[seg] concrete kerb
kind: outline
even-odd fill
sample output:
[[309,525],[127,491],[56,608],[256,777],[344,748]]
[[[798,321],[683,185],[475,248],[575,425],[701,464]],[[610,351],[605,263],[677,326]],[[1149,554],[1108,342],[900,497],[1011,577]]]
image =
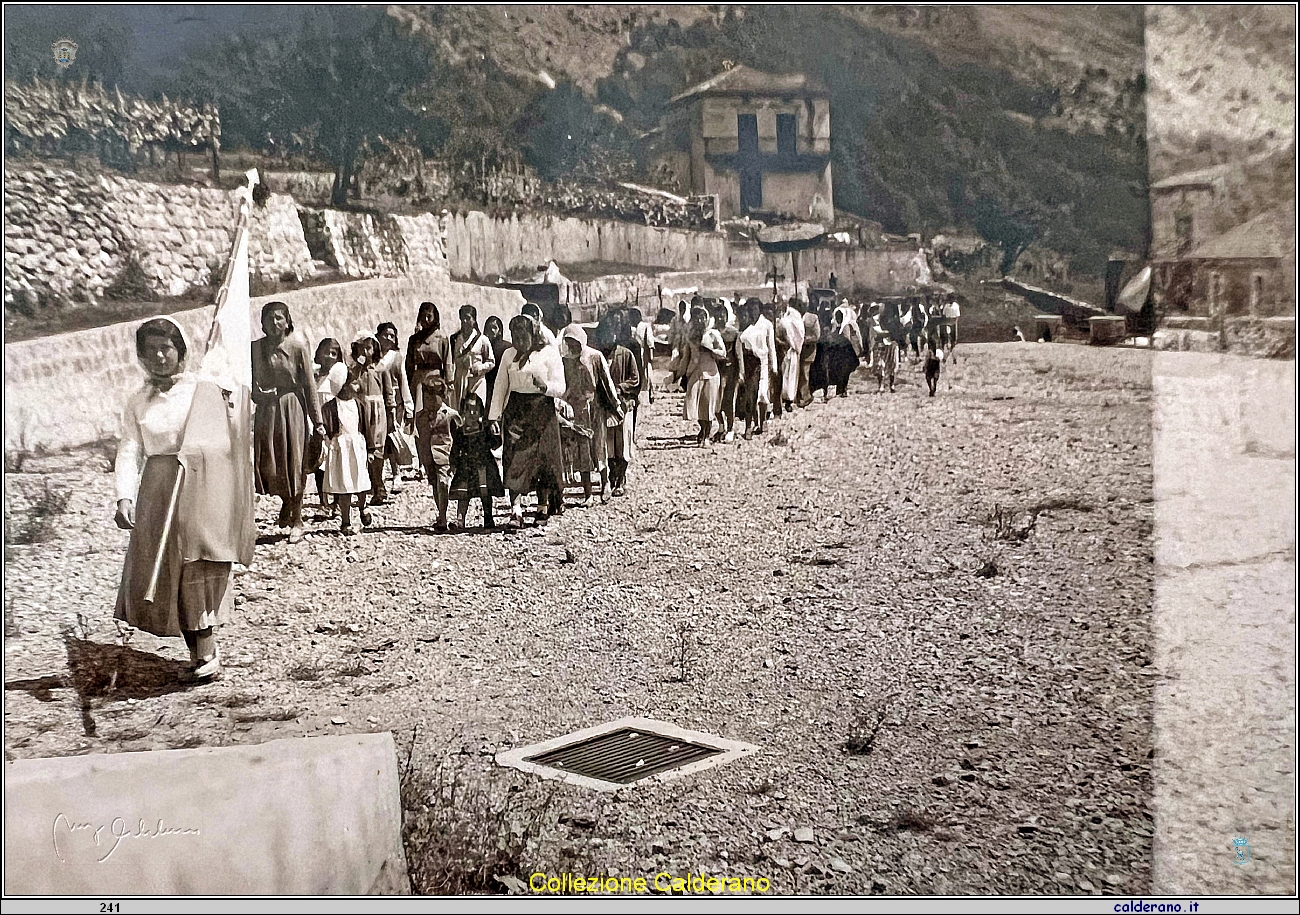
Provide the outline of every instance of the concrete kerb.
[[402,817],[398,765],[391,733],[279,740],[259,745],[21,760],[5,762],[5,894],[10,895],[321,895],[410,894],[401,836]]

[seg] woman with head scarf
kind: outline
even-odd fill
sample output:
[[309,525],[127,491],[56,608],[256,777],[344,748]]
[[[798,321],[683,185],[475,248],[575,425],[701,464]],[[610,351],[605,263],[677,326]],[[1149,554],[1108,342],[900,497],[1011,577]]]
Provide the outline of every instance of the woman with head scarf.
[[687,372],[687,393],[684,410],[686,421],[699,423],[696,439],[697,445],[702,446],[709,441],[713,422],[721,401],[721,375],[718,362],[726,357],[725,346],[720,332],[715,328],[707,309],[703,305],[695,307],[685,336],[690,347],[690,360]]
[[307,471],[305,459],[309,436],[313,433],[323,440],[324,432],[312,361],[305,344],[293,335],[293,320],[284,302],[269,302],[262,310],[262,328],[266,336],[252,343],[252,397],[256,405],[254,429],[254,476],[257,492],[280,497],[283,502],[277,525],[290,528],[289,543],[297,543],[303,539],[302,505]]
[[[190,664],[181,678],[198,681],[216,678],[221,670],[214,629],[229,621],[233,606],[232,563],[250,564],[256,532],[252,520],[251,493],[241,498],[203,457],[207,423],[224,421],[247,430],[248,413],[216,386],[184,371],[189,347],[181,327],[169,317],[157,317],[144,322],[136,331],[136,354],[146,375],[146,384],[128,400],[122,416],[115,468],[117,496],[116,525],[131,532],[114,617],[160,637],[183,637],[190,652]],[[196,431],[199,444],[187,439]]]
[[564,366],[557,350],[547,345],[535,320],[521,313],[509,322],[513,346],[504,352],[493,391],[488,417],[493,435],[501,435],[503,442],[504,483],[509,493],[512,514],[508,526],[517,530],[523,523],[521,497],[527,490],[538,489],[538,520],[545,520],[561,491],[564,469],[556,402],[565,392]]
[[[378,325],[375,337],[380,347],[379,371],[387,375],[394,394],[394,408],[387,418],[389,436],[386,440],[384,448],[385,459],[392,476],[392,493],[400,493],[403,488],[400,466],[398,459],[398,446],[393,436],[412,424],[415,416],[415,405],[405,360],[399,350],[397,326],[389,321]],[[381,505],[386,501],[388,492],[381,474],[373,505]]]
[[429,376],[440,377],[450,384],[451,360],[450,345],[447,335],[440,329],[440,313],[437,304],[427,301],[420,304],[414,333],[408,339],[405,368],[408,382],[412,390],[414,410],[419,410],[421,406],[419,393],[423,379]]
[[850,377],[859,364],[859,358],[862,351],[860,331],[855,310],[851,307],[847,299],[843,299],[833,313],[829,331],[824,337],[824,343],[826,388],[824,398],[828,400],[830,384],[835,386],[837,396],[846,397]]
[[487,318],[483,325],[483,333],[491,348],[493,365],[484,378],[484,383],[486,395],[484,400],[485,406],[490,400],[505,351],[510,348],[510,342],[505,339],[505,329],[503,321],[494,315]]
[[737,353],[737,343],[740,332],[731,309],[722,303],[714,308],[712,317],[722,340],[724,352],[717,362],[721,379],[721,396],[714,416],[719,426],[714,438],[715,442],[726,443],[734,440],[734,427],[737,409],[737,397],[740,384],[741,360]]
[[459,310],[460,328],[451,336],[450,345],[452,360],[452,378],[449,390],[449,403],[452,409],[459,411],[464,400],[470,394],[477,395],[482,403],[486,404],[489,396],[486,378],[496,365],[492,344],[478,327],[477,311],[473,305],[465,304]]
[[602,493],[607,489],[608,476],[603,429],[603,412],[596,403],[597,389],[597,373],[587,355],[588,346],[585,333],[581,327],[570,325],[561,331],[560,339],[565,378],[564,402],[570,407],[571,416],[561,418],[561,433],[567,473],[570,482],[581,480],[584,490],[583,506],[590,502],[593,472],[599,472],[602,482]]
[[800,364],[804,335],[804,326],[803,317],[797,306],[797,300],[792,296],[789,306],[780,314],[777,331],[779,351],[779,342],[783,337],[786,342],[786,350],[781,356],[780,374],[781,382],[781,396],[786,412],[793,412],[793,405],[798,395]]
[[618,339],[625,326],[611,327],[608,323],[597,327],[592,339],[592,346],[604,355],[609,367],[610,378],[620,403],[621,412],[610,413],[605,421],[612,496],[625,495],[626,473],[635,453],[635,406],[640,388],[639,365],[633,351]]

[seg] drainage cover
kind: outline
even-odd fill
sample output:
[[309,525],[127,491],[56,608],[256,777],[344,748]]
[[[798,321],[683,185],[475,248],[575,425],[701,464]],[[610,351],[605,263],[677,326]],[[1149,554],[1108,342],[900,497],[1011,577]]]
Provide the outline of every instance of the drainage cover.
[[497,754],[498,763],[543,776],[602,790],[616,790],[657,776],[661,780],[695,772],[756,752],[757,747],[643,718],[624,718],[530,746]]

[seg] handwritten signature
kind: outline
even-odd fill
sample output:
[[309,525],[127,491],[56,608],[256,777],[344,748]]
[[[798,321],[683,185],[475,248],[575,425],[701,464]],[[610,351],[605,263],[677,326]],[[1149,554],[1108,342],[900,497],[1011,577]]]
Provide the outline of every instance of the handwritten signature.
[[[137,827],[133,832],[122,817],[114,818],[110,823],[97,825],[92,822],[75,822],[61,812],[55,818],[52,826],[54,849],[60,861],[67,863],[60,845],[60,835],[64,835],[65,843],[75,833],[87,833],[91,835],[96,846],[105,846],[111,837],[112,844],[98,862],[103,863],[113,854],[124,839],[140,839],[184,835],[199,835],[201,831],[197,828],[165,827],[161,818],[152,829],[147,826],[143,818],[139,818]],[[109,836],[103,835],[106,829]]]

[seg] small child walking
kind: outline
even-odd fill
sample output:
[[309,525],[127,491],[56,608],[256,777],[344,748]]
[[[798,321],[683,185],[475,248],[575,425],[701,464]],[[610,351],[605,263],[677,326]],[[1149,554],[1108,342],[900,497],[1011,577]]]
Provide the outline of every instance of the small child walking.
[[484,528],[491,529],[495,527],[493,516],[493,497],[506,495],[492,447],[497,444],[490,440],[484,406],[478,394],[466,394],[462,402],[462,423],[455,433],[449,461],[453,471],[450,494],[457,499],[457,517],[451,524],[450,530],[457,531],[464,529],[470,499],[476,497],[481,500]]
[[[335,397],[349,378],[348,367],[344,361],[340,344],[334,338],[323,338],[316,349],[314,375],[322,407]],[[337,513],[337,507],[325,492],[323,463],[325,442],[316,442],[313,436],[308,463],[314,471],[316,487],[321,507],[327,518],[333,518]]]
[[945,352],[934,335],[927,335],[924,350],[924,373],[928,388],[930,397],[935,397]]
[[353,370],[334,398],[322,408],[322,421],[326,431],[326,443],[321,475],[323,479],[322,496],[332,495],[341,509],[341,532],[346,535],[355,533],[351,521],[351,505],[355,495],[362,525],[369,525],[370,519],[365,502],[372,486],[367,465],[373,461],[378,452],[372,447],[370,420],[359,399],[359,371]]
[[431,485],[438,512],[438,519],[433,528],[437,533],[447,532],[447,510],[452,479],[451,458],[455,430],[462,425],[461,415],[445,403],[447,387],[442,378],[430,375],[422,381],[422,405],[415,418],[416,439],[420,462]]
[[[378,341],[371,337],[363,337],[351,344],[352,356],[355,367],[360,409],[366,415],[368,427],[367,433],[369,460],[368,472],[371,483],[371,504],[382,504],[386,495],[383,485],[383,456],[389,431],[388,420],[394,409],[395,393],[389,375],[379,369],[380,347]],[[371,522],[369,512],[362,511],[361,524],[368,526]]]

